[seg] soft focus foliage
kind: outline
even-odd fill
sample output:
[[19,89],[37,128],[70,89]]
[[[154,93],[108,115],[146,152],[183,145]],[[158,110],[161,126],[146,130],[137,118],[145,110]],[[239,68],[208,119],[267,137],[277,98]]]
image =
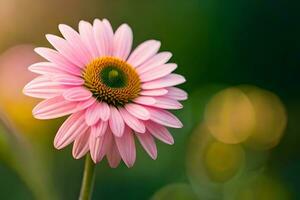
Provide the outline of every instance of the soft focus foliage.
[[31,50],[36,46],[49,46],[45,38],[45,33],[58,34],[57,24],[61,23],[70,24],[75,28],[81,19],[91,21],[95,18],[109,18],[114,28],[126,21],[134,31],[135,45],[146,39],[162,40],[162,50],[170,50],[173,54],[172,62],[178,63],[177,72],[185,76],[188,82],[181,87],[189,92],[189,100],[183,103],[185,108],[175,113],[183,122],[184,128],[180,130],[171,130],[176,143],[171,147],[158,142],[158,157],[155,162],[146,156],[141,147],[137,145],[137,162],[131,170],[123,165],[116,169],[110,169],[105,161],[96,167],[96,184],[93,199],[162,199],[263,200],[268,199],[281,200],[300,199],[299,185],[300,151],[299,145],[300,115],[300,81],[299,77],[300,53],[299,2],[279,0],[275,1],[247,1],[187,0],[142,1],[138,0],[126,1],[91,0],[87,1],[73,0],[0,0],[0,107],[4,113],[3,117],[11,122],[17,132],[8,132],[2,123],[0,127],[0,199],[76,199],[80,188],[83,160],[74,160],[71,156],[71,147],[61,151],[54,150],[52,141],[57,130],[63,119],[52,121],[39,121],[32,118],[31,110],[37,100],[22,95],[22,87],[35,75],[27,70],[27,66],[42,59]]

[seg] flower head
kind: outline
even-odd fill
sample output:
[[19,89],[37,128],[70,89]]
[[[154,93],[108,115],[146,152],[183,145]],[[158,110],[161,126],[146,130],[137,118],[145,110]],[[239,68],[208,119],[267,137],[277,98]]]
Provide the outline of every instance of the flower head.
[[49,61],[36,63],[30,66],[29,70],[40,75],[25,86],[24,93],[29,96],[45,99],[33,109],[33,116],[38,119],[51,119],[70,115],[59,129],[54,140],[54,146],[60,150],[73,142],[73,156],[77,159],[90,152],[92,158],[95,163],[99,162],[106,156],[111,167],[116,167],[122,159],[129,168],[134,164],[136,156],[135,137],[137,137],[144,149],[154,160],[158,156],[154,137],[168,144],[173,144],[173,138],[166,127],[181,128],[182,124],[177,118],[165,109],[179,109],[183,107],[178,100],[185,100],[188,96],[183,90],[173,87],[186,81],[181,75],[171,73],[176,69],[177,65],[173,63],[167,63],[171,57],[171,53],[167,52],[158,53],[160,42],[155,40],[148,40],[139,45],[131,53],[133,37],[131,29],[127,24],[123,24],[114,32],[108,20],[100,20],[96,19],[93,24],[83,21],[79,22],[79,33],[67,25],[59,25],[59,29],[64,38],[53,35],[45,35],[56,50],[45,48],[35,48],[36,52]]

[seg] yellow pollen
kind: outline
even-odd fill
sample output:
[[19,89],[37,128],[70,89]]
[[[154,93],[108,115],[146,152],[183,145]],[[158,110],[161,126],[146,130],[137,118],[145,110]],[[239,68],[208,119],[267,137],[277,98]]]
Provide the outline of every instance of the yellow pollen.
[[113,57],[101,57],[93,60],[87,65],[83,71],[82,76],[85,82],[84,85],[92,92],[94,97],[99,101],[103,101],[107,103],[116,107],[123,106],[127,103],[138,97],[141,90],[141,82],[139,76],[134,68],[123,60]]

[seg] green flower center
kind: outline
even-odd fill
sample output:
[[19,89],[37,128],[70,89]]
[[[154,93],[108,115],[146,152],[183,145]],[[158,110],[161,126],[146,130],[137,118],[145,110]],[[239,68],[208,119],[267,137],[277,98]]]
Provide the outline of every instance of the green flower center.
[[127,77],[125,73],[116,67],[114,66],[106,66],[100,73],[100,77],[103,83],[109,87],[114,88],[121,88],[126,86],[127,84]]

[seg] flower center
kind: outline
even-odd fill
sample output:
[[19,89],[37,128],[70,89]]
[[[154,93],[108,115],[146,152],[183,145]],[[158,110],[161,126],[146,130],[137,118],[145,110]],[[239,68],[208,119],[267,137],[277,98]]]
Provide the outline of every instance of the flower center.
[[108,87],[115,88],[120,88],[126,86],[127,79],[126,75],[122,71],[117,68],[113,66],[108,66],[99,73],[101,73],[100,76],[104,84],[108,86]]
[[84,85],[87,88],[92,92],[94,97],[99,101],[103,101],[109,104],[117,107],[119,106],[123,106],[127,103],[132,101],[135,98],[139,96],[141,89],[140,79],[135,69],[130,65],[124,61],[120,59],[113,57],[103,57],[95,59],[88,64],[84,70],[82,76],[85,82]]

